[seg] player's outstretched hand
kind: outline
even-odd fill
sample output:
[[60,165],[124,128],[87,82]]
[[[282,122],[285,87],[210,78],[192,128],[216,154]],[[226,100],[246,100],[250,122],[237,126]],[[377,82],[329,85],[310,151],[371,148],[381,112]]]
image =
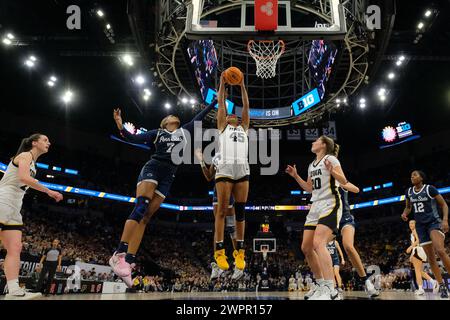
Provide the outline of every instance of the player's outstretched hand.
[[63,199],[63,195],[58,192],[56,192],[51,190],[48,192],[48,196],[52,198],[57,202],[61,201]]
[[327,159],[325,159],[324,163],[328,171],[329,169],[330,173],[333,169],[333,166],[329,160]]
[[293,166],[289,165],[287,167],[285,171],[288,174],[293,177],[295,177],[297,175],[297,171],[295,163]]
[[404,212],[401,216],[402,220],[404,221],[408,221],[408,217]]

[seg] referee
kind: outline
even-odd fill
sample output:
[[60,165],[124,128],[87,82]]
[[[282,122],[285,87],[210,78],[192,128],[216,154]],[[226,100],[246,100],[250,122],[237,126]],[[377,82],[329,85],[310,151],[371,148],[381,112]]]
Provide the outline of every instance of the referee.
[[[52,282],[54,278],[56,271],[61,272],[61,261],[62,257],[60,248],[59,247],[59,240],[55,239],[52,243],[52,247],[45,250],[39,263],[43,266],[40,274],[38,283],[36,289],[37,291],[45,294],[49,294]],[[42,292],[44,283],[46,281],[45,291]]]

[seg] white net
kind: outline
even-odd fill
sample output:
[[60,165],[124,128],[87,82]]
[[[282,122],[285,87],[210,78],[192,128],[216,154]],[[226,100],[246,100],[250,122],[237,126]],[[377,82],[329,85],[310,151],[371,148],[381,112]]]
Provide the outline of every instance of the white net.
[[255,61],[257,68],[256,75],[261,78],[267,79],[272,78],[276,75],[276,68],[277,62],[285,50],[285,45],[284,41],[280,40],[276,41],[264,40],[250,40],[248,43],[248,49],[249,53]]
[[261,250],[263,257],[264,261],[265,261],[267,260],[268,248],[261,248]]

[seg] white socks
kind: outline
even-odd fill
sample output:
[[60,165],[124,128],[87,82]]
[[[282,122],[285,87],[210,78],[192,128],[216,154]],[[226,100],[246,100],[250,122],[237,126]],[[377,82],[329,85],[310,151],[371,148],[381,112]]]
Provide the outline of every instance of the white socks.
[[14,279],[14,280],[7,281],[8,293],[11,294],[19,290],[20,288],[18,279]]

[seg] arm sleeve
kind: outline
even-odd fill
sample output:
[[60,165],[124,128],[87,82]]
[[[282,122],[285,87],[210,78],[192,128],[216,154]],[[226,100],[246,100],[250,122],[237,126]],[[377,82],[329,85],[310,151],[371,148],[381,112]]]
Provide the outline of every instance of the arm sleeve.
[[438,195],[440,194],[438,190],[434,186],[430,185],[428,187],[428,195],[433,198],[434,198]]
[[340,161],[334,156],[331,155],[327,157],[327,160],[331,162],[329,163],[331,163],[333,167],[340,166],[341,166]]
[[129,132],[124,128],[120,131],[121,136],[127,140],[128,141],[134,143],[153,143],[153,142],[156,137],[158,131],[157,129],[151,130],[141,134],[136,135]]
[[217,102],[217,100],[215,100],[203,110],[196,115],[191,121],[183,125],[182,128],[189,131],[191,133],[193,133],[194,127],[194,122],[197,121],[202,121],[205,117],[214,107]]

